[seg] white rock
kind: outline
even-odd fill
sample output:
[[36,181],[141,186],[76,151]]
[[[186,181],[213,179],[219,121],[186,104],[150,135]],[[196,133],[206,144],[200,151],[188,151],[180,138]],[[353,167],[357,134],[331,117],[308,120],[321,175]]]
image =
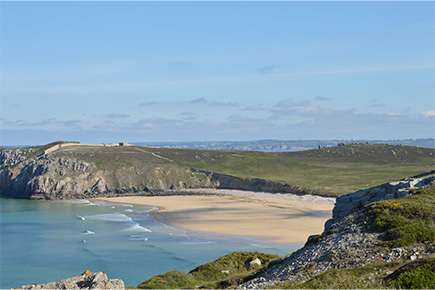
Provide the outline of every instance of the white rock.
[[257,265],[261,266],[261,262],[259,258],[257,258],[253,260],[249,263],[249,268],[250,268],[255,265]]

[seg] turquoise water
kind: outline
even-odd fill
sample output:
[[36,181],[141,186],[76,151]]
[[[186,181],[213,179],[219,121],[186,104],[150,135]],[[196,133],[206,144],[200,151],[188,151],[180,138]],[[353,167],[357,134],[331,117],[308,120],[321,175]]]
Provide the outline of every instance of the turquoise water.
[[94,272],[103,271],[111,278],[122,278],[127,286],[136,286],[150,277],[172,270],[181,270],[186,272],[201,264],[212,261],[219,257],[234,251],[259,251],[283,255],[288,254],[302,246],[302,244],[291,244],[273,243],[240,237],[217,235],[194,232],[164,224],[156,220],[149,212],[153,209],[148,207],[80,200],[66,201],[37,201],[6,199],[0,199],[0,288],[8,288],[35,283],[45,283],[79,275],[86,270]]

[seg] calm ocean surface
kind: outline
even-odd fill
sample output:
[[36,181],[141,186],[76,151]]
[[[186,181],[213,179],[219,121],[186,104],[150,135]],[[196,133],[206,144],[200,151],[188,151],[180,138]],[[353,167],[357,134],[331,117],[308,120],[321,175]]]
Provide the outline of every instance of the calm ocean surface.
[[103,271],[111,278],[122,278],[126,286],[136,286],[150,277],[172,270],[181,270],[186,272],[201,264],[212,261],[219,257],[234,251],[258,251],[286,255],[303,246],[303,244],[286,244],[265,242],[247,238],[200,233],[166,225],[154,219],[149,207],[114,204],[84,200],[62,201],[37,201],[6,199],[0,199],[0,288],[10,288],[27,284],[57,281],[82,274],[86,269],[94,272]]

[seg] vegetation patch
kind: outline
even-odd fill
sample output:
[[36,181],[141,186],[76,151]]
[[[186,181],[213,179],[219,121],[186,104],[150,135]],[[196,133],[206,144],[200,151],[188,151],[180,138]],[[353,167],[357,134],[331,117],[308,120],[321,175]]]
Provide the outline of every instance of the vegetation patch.
[[415,192],[414,195],[403,198],[378,202],[368,205],[367,210],[375,229],[381,232],[385,231],[386,233],[384,245],[390,247],[402,247],[417,243],[431,242],[435,240],[435,185]]
[[359,267],[343,269],[331,269],[306,281],[302,282],[294,280],[278,284],[272,287],[275,289],[435,289],[435,257],[430,257],[407,263],[402,262],[380,263],[375,263]]
[[353,268],[341,269],[331,269],[304,282],[296,281],[289,281],[274,286],[273,288],[280,289],[378,289],[385,288],[383,279],[387,274],[395,270],[400,264],[395,262],[393,263],[377,263]]
[[[222,257],[214,261],[200,266],[187,273],[177,271],[173,271],[153,277],[137,286],[141,289],[168,289],[191,288],[195,288],[218,289],[236,287],[248,277],[259,271],[266,271],[268,265],[272,260],[277,258],[276,255],[254,252],[235,252]],[[261,263],[261,266],[256,263],[249,264],[257,258]]]
[[175,164],[185,167],[250,179],[257,178],[299,187],[313,194],[336,197],[356,190],[373,187],[394,180],[398,180],[433,170],[435,163],[435,150],[431,149],[406,146],[397,146],[381,144],[375,145],[358,144],[345,146],[323,148],[297,152],[271,153],[248,151],[240,151],[236,152],[228,151],[187,150],[176,149],[152,148],[146,149],[174,160]]
[[405,265],[399,268],[390,275],[384,279],[385,283],[388,287],[399,289],[435,289],[435,257],[429,257],[412,262]]

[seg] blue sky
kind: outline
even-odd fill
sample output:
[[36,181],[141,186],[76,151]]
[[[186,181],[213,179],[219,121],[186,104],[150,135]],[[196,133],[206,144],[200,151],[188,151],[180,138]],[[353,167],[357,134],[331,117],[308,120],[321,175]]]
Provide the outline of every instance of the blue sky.
[[426,2],[133,2],[0,2],[1,126],[0,145],[42,144],[57,140],[74,140],[86,143],[119,142],[289,139],[394,139],[435,137],[435,75],[434,71],[435,31],[435,2]]

